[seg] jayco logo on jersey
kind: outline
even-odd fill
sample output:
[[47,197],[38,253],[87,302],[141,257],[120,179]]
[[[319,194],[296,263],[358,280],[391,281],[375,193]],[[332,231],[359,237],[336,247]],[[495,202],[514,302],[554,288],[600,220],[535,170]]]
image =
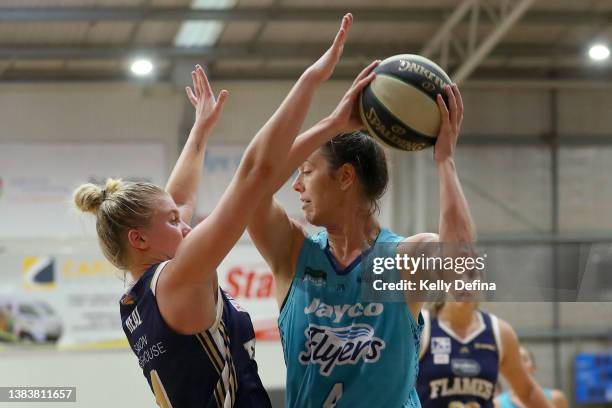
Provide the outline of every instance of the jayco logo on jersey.
[[304,365],[311,363],[320,365],[319,373],[324,376],[329,376],[336,365],[357,364],[362,360],[366,363],[374,363],[379,360],[382,351],[385,347],[385,342],[381,339],[374,336],[374,329],[368,324],[356,324],[346,327],[329,327],[310,324],[305,331],[305,350],[299,354],[299,362]]
[[307,306],[304,310],[305,315],[313,314],[318,317],[325,317],[332,318],[334,323],[339,323],[344,316],[347,316],[351,318],[362,316],[370,317],[379,315],[384,311],[384,307],[382,303],[371,303],[364,305],[360,303],[353,304],[333,305],[329,305],[323,302],[318,298],[314,298],[309,306]]

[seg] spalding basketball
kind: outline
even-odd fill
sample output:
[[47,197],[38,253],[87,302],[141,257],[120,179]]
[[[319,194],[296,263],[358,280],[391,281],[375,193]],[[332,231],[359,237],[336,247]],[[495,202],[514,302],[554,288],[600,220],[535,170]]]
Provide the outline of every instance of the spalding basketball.
[[389,147],[407,151],[420,150],[435,144],[441,123],[440,111],[436,101],[437,94],[442,94],[447,105],[448,103],[444,86],[452,84],[450,78],[438,65],[428,59],[417,55],[405,54],[391,57],[384,60],[375,69],[377,75],[361,94],[360,103],[360,115],[370,134]]

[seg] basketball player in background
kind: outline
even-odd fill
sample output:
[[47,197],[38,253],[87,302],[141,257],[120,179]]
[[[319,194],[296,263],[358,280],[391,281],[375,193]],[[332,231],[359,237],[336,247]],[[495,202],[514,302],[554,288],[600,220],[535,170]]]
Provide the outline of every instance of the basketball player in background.
[[[352,17],[347,13],[330,49],[304,72],[278,109],[251,141],[230,184],[212,213],[192,230],[188,225],[194,212],[207,139],[220,115],[227,92],[222,91],[217,101],[201,66],[193,73],[194,90],[188,90],[189,98],[196,108],[196,121],[168,182],[165,190],[150,183],[130,183],[109,179],[103,188],[88,183],[75,191],[74,202],[83,211],[94,213],[100,245],[106,257],[117,267],[128,271],[135,283],[122,298],[120,306],[123,329],[160,407],[270,407],[270,402],[259,377],[254,359],[254,332],[249,315],[219,288],[216,268],[243,233],[260,199],[269,191],[272,183],[284,169],[282,165],[302,124],[317,87],[330,77],[340,57]],[[360,91],[374,77],[367,70],[348,92],[349,100],[355,100]],[[332,122],[348,117],[352,107],[344,99]]]
[[385,152],[371,137],[359,131],[363,126],[356,108],[349,127],[340,132],[323,120],[297,138],[289,154],[289,166],[273,191],[281,187],[297,167],[299,171],[293,185],[301,201],[305,219],[311,224],[326,228],[320,234],[309,236],[296,220],[289,218],[270,191],[262,200],[248,228],[253,241],[273,271],[276,284],[276,297],[280,310],[279,325],[287,370],[286,399],[288,407],[357,407],[365,406],[388,407],[419,407],[415,384],[418,365],[419,340],[422,327],[421,301],[407,296],[403,302],[368,302],[362,296],[360,266],[362,257],[373,245],[387,243],[389,255],[408,254],[420,244],[432,242],[475,242],[475,233],[470,213],[458,178],[454,160],[455,148],[463,116],[463,105],[457,85],[445,87],[449,102],[448,107],[440,94],[437,99],[442,121],[434,151],[440,182],[440,217],[438,233],[419,233],[406,239],[382,227],[376,217],[378,202],[385,192],[389,180]]
[[[521,402],[520,399],[512,389],[509,393],[508,391],[502,393],[494,399],[496,408],[522,408],[526,406]],[[547,399],[551,401],[555,408],[568,408],[568,402],[563,392],[555,389],[543,388],[543,392]],[[521,361],[526,371],[533,377],[535,374],[537,367],[533,353],[525,347],[521,345],[520,352]]]
[[[417,388],[423,408],[481,408],[494,406],[494,393],[499,374],[503,375],[512,388],[514,394],[527,408],[554,408],[546,398],[542,390],[521,362],[518,339],[512,327],[506,322],[493,315],[480,310],[476,301],[453,301],[435,303],[431,311],[423,311],[425,324],[421,344],[419,371],[417,381]],[[471,279],[466,272],[463,279]]]

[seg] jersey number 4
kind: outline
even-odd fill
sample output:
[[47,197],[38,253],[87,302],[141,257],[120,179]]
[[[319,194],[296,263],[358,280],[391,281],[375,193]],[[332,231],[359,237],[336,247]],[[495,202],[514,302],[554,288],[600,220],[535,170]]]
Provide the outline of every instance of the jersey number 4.
[[343,392],[343,383],[336,383],[332,388],[325,401],[323,404],[323,408],[334,408],[341,397]]

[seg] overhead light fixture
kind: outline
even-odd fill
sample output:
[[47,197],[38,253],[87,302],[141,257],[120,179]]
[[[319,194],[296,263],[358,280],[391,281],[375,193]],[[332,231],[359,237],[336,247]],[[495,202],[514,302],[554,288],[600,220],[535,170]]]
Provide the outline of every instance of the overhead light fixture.
[[147,59],[136,59],[131,65],[131,72],[138,76],[145,76],[151,73],[153,69],[153,65],[151,61]]
[[[215,45],[223,29],[224,25],[223,21],[187,21],[182,23],[174,40],[174,45],[181,47],[202,47]],[[237,0],[192,0],[190,7],[192,9],[228,9],[236,6]]]
[[597,44],[590,47],[589,52],[589,57],[593,60],[597,61],[601,61],[606,59],[608,58],[610,54],[610,50],[609,49],[606,45],[601,44]]

